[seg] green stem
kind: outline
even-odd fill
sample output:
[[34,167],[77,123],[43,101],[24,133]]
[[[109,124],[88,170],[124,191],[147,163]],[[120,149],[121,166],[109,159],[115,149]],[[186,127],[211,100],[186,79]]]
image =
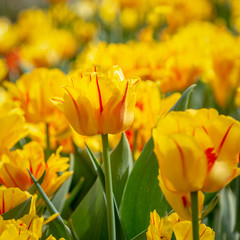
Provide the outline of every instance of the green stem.
[[50,141],[49,129],[49,125],[50,124],[46,123],[46,144],[45,157],[45,161],[47,161],[51,154]]
[[137,140],[138,132],[139,131],[135,130],[134,134],[134,138],[133,149],[132,154],[133,164],[135,161],[135,154],[137,146]]
[[106,195],[107,201],[107,205],[108,233],[108,239],[110,240],[114,240],[116,239],[116,235],[115,218],[114,211],[113,192],[112,183],[111,168],[110,157],[108,143],[108,136],[107,134],[103,135],[102,133],[103,156],[104,163],[105,181]]
[[191,201],[192,217],[192,226],[193,240],[199,240],[199,230],[198,213],[198,193],[197,191],[195,192],[191,192]]

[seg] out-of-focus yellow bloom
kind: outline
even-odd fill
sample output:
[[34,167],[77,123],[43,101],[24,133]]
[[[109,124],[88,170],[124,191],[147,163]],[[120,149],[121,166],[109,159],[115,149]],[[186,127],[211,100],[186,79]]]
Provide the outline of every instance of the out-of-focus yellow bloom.
[[[170,240],[172,236],[172,232],[174,231],[175,236],[177,240],[192,240],[192,225],[191,221],[187,221],[180,219],[180,217],[175,213],[173,213],[167,217],[161,218],[160,217],[154,209],[154,213],[150,213],[150,224],[148,228],[147,235],[147,240],[159,240],[163,239],[166,240]],[[200,224],[199,227],[199,238],[202,240],[214,240],[215,233],[212,229],[208,227],[204,224]]]
[[155,147],[155,152],[158,159],[161,177],[166,188],[170,191],[183,194],[200,190],[208,192],[215,192],[219,190],[240,174],[240,168],[238,168],[239,157],[240,127],[240,123],[232,118],[221,115],[218,115],[217,111],[213,109],[201,109],[199,110],[188,110],[185,112],[171,112],[165,117],[159,120],[157,128],[153,130],[153,135]]
[[[165,115],[177,101],[181,96],[179,93],[175,93],[165,98],[164,96],[160,94],[160,89],[158,84],[154,82],[150,81],[141,81],[137,92],[137,96],[134,114],[134,121],[132,127],[126,132],[132,151],[135,146],[135,158],[137,158],[145,145],[151,136],[153,127],[157,124],[157,121],[160,117]],[[136,144],[136,146],[133,145]]]
[[[72,142],[72,132],[70,128],[69,122],[68,122],[63,114],[64,113],[59,112],[55,114],[55,115],[48,124],[48,132],[49,136],[50,146],[51,149],[55,149],[59,146],[63,146],[63,152],[66,153],[72,153],[74,148]],[[29,130],[29,134],[30,138],[36,141],[45,149],[46,149],[46,124],[44,123],[40,123],[36,124],[28,124]]]
[[121,19],[121,23],[124,29],[131,30],[135,28],[138,24],[138,22],[139,18],[138,13],[135,9],[131,8],[126,8],[121,12],[120,21]]
[[7,150],[10,150],[19,140],[27,135],[28,131],[23,115],[22,111],[13,104],[8,98],[6,94],[3,90],[4,89],[0,89],[0,140],[1,144],[0,149],[0,155]]
[[[60,60],[69,58],[73,56],[77,49],[77,43],[75,38],[71,32],[66,29],[57,29],[55,18],[50,14],[49,15],[41,9],[31,9],[21,13],[19,17],[17,24],[20,32],[21,37],[25,43],[19,47],[19,52],[21,61],[21,65],[25,67],[30,69],[34,67],[45,67],[54,66],[60,62]],[[31,31],[27,30],[31,28]]]
[[[41,185],[43,189],[48,196],[51,196],[72,173],[67,171],[69,165],[68,163],[69,159],[65,157],[60,156],[61,147],[57,150],[56,154],[52,154],[49,159],[45,162],[44,152],[40,145],[33,141],[23,146],[23,150],[18,149],[3,155],[1,159],[0,166],[0,180],[3,185],[7,187],[17,187],[23,190],[27,190],[32,185],[32,181],[28,172],[27,169],[29,169],[35,178],[39,179],[46,170],[45,177]],[[63,172],[60,176],[58,174]]]
[[5,78],[8,72],[8,68],[4,60],[2,59],[0,59],[0,82]]
[[0,54],[5,54],[12,50],[17,44],[19,40],[19,38],[18,29],[13,25],[11,23],[7,18],[0,18]]
[[180,32],[174,37],[163,43],[158,43],[153,41],[147,42],[129,42],[126,44],[107,44],[104,42],[97,44],[92,44],[79,55],[76,62],[76,67],[85,66],[91,64],[96,65],[100,63],[103,68],[108,68],[113,65],[120,65],[124,74],[128,79],[134,76],[138,76],[143,80],[151,80],[155,81],[159,80],[161,85],[161,91],[165,93],[165,92],[184,89],[196,81],[202,72],[202,49],[198,51],[193,45],[189,44],[189,41],[195,41],[196,34],[191,34],[191,30],[188,31]]
[[17,24],[22,41],[23,40],[28,43],[33,41],[37,39],[43,35],[50,32],[52,28],[52,24],[50,18],[48,17],[46,12],[41,9],[29,9],[24,11],[20,12],[18,19]]
[[114,66],[106,72],[100,72],[95,67],[95,71],[87,71],[85,72],[79,71],[74,74],[70,75],[68,83],[64,88],[66,92],[62,99],[53,99],[53,100],[65,115],[75,131],[82,135],[92,136],[98,134],[116,134],[129,128],[133,122],[134,116],[134,110],[136,99],[136,92],[139,80],[140,79],[125,79],[121,70],[118,66]]
[[62,60],[69,58],[73,56],[77,49],[77,45],[76,40],[71,33],[65,30],[59,30],[53,29],[46,34],[40,36],[35,40],[28,44],[23,46],[20,48],[21,64],[29,68],[34,67],[43,67],[54,66]]
[[240,107],[240,87],[238,87],[236,91],[235,100],[235,105],[238,107]]
[[50,99],[57,94],[63,94],[62,86],[65,81],[65,74],[57,69],[49,69],[41,68],[39,69],[34,69],[31,73],[27,73],[21,76],[19,80],[17,80],[16,84],[8,82],[5,83],[5,85],[8,89],[8,91],[13,100],[19,103],[25,114],[25,117],[28,122],[36,123],[41,122],[50,122],[58,110],[55,106]]
[[22,191],[18,188],[10,188],[6,189],[2,188],[0,190],[0,215],[4,214],[6,212],[15,207],[26,200],[32,196],[27,192],[24,192]]
[[172,223],[166,218],[160,218],[155,209],[154,211],[150,213],[150,224],[148,228],[147,235],[147,240],[171,240],[173,230]]
[[173,31],[177,29],[177,28],[190,22],[196,20],[200,20],[209,19],[212,15],[212,5],[209,1],[205,0],[194,0],[190,2],[191,1],[177,0],[169,1],[163,0],[159,0],[157,1],[151,1],[153,5],[154,6],[155,6],[154,12],[155,11],[161,16],[165,16],[167,21],[168,27],[168,31],[172,32]]
[[[225,29],[218,29],[218,32],[212,40],[212,44],[208,45],[209,54],[208,58],[209,60],[205,66],[204,75],[204,80],[212,86],[215,98],[217,102],[221,107],[225,107],[229,99],[232,95],[235,88],[239,85],[240,71],[240,52],[238,47],[234,48],[231,46],[239,46],[240,42],[240,38],[236,37]],[[221,41],[218,40],[221,39]]]
[[97,11],[97,9],[99,5],[97,2],[89,0],[84,0],[82,1],[77,1],[74,5],[74,10],[77,14],[79,16],[83,19],[86,20],[91,19],[96,15]]
[[100,16],[103,21],[105,24],[110,26],[112,24],[116,22],[116,17],[119,10],[119,7],[117,1],[105,0],[103,0],[99,10]]

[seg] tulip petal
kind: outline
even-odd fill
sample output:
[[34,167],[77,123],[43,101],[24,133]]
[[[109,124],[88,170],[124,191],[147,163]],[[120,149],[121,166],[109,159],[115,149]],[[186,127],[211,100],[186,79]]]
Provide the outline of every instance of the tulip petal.
[[200,190],[202,188],[207,172],[207,162],[206,157],[200,146],[196,143],[194,139],[189,136],[182,134],[174,134],[167,136],[156,136],[153,132],[153,136],[155,140],[155,148],[154,150],[158,158],[161,175],[163,179],[165,185],[170,191],[177,192],[191,192]]

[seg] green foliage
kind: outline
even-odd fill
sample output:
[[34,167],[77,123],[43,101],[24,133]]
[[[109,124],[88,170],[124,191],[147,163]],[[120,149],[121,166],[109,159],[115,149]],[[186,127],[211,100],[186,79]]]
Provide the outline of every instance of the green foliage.
[[143,231],[148,227],[150,218],[150,212],[156,209],[158,213],[162,216],[171,209],[169,206],[162,193],[159,186],[157,177],[158,175],[158,163],[155,155],[153,151],[154,146],[152,138],[151,138],[143,150],[140,156],[136,162],[127,183],[122,202],[121,211],[120,210],[122,222],[127,235],[127,238],[130,239],[134,237]]
[[180,98],[176,103],[170,110],[171,111],[185,111],[188,107],[190,96],[193,90],[196,86],[196,84],[194,84],[192,85],[185,90]]
[[[79,239],[107,239],[107,230],[106,207],[105,197],[104,178],[103,180],[104,175],[101,166],[99,165],[90,149],[87,147],[88,152],[91,159],[92,159],[93,167],[98,175],[99,176],[95,183],[86,196],[71,216],[72,225],[75,232]],[[126,138],[125,134],[123,134],[119,143],[117,147],[112,151],[111,156],[112,175],[117,177],[113,177],[113,190],[115,196],[119,196],[118,198],[119,204],[121,200],[121,196],[123,191],[132,166],[132,160],[130,148]],[[117,230],[117,239],[125,239],[125,235],[123,231],[117,208],[117,204],[115,204],[115,210]]]
[[29,198],[23,202],[21,203],[17,206],[13,208],[1,215],[2,216],[4,220],[13,219],[18,219],[22,217],[26,214],[28,214],[31,206],[31,199],[32,199],[31,197]]

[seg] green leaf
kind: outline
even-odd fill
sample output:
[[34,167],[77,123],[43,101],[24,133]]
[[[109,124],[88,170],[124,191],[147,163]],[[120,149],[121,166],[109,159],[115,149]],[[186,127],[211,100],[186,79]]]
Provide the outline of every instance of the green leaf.
[[[70,176],[62,185],[58,190],[54,196],[52,200],[53,205],[54,205],[58,212],[61,212],[63,208],[64,204],[66,200],[66,195],[68,194],[72,180],[72,176]],[[74,156],[72,153],[70,156],[70,164],[69,171],[73,171],[74,167]]]
[[63,217],[63,218],[67,219],[69,215],[69,211],[71,211],[70,208],[70,206],[74,200],[78,195],[82,188],[83,187],[84,179],[82,176],[79,180],[79,181],[75,186],[73,190],[71,191],[70,195],[66,200],[63,207],[61,214]]
[[130,239],[134,237],[143,231],[148,227],[150,219],[150,214],[155,208],[161,216],[165,215],[166,211],[170,211],[171,208],[165,199],[162,193],[158,183],[158,163],[155,155],[153,151],[154,145],[152,137],[146,145],[137,161],[136,162],[127,183],[125,191],[123,197],[121,209],[120,213],[123,225],[127,235],[127,238]]
[[[32,185],[28,190],[29,193],[33,195],[34,194],[35,194],[37,190],[34,183]],[[38,182],[41,186],[41,184],[43,181],[45,177],[46,171],[46,169],[40,178],[39,178]]]
[[240,233],[240,177],[238,177],[232,181],[231,184],[234,184],[234,186],[233,190],[235,194],[236,198],[236,203],[235,207],[236,206],[235,210],[236,214],[235,223],[234,231]]
[[80,239],[90,239],[88,240],[95,239],[107,239],[107,224],[106,211],[105,202],[104,198],[101,184],[98,178],[92,187],[71,216],[70,220],[72,223],[72,227],[76,235]]
[[176,103],[170,110],[171,111],[185,111],[188,107],[189,99],[191,94],[193,90],[196,86],[196,84],[194,84],[192,85],[185,90],[180,98]]
[[84,182],[80,192],[79,193],[72,203],[71,206],[74,210],[82,200],[84,197],[86,195],[93,185],[96,179],[97,175],[92,165],[92,163],[86,151],[78,148],[77,147],[74,153],[74,160],[75,158],[74,167],[74,172],[72,181],[71,190],[76,186],[79,181],[79,179],[83,177],[84,178]]
[[145,229],[145,230],[130,240],[147,240],[147,238],[146,233],[148,229]]
[[[102,186],[104,199],[105,201],[105,207],[107,207],[106,204],[107,204],[106,201],[105,182],[105,177],[102,169],[100,165],[96,159],[94,155],[91,151],[87,145],[86,144],[86,148],[92,161],[94,167],[98,175],[100,182]],[[121,240],[125,240],[126,239],[126,235],[121,221],[119,212],[117,204],[115,198],[115,196],[113,196],[114,204],[115,215],[116,227],[117,239]],[[123,152],[125,148],[122,147],[125,146],[127,147],[124,142],[127,141],[127,140],[124,133],[117,147],[115,148],[118,153],[120,154],[120,156],[125,156],[124,153],[123,155],[119,149],[121,146]],[[122,181],[121,180],[121,174],[119,174],[119,179],[118,179],[115,182],[115,179],[113,183],[116,183],[115,186],[116,184],[116,190],[118,190],[118,188],[119,184],[117,184],[118,180]],[[121,172],[119,171],[118,173],[118,168],[113,168],[117,170],[116,173],[116,174]],[[119,155],[118,158],[118,159],[122,160],[124,158],[119,158]],[[112,168],[112,173],[115,174],[113,171],[113,169]],[[115,152],[113,149],[113,153]]]
[[219,210],[216,216],[215,226],[215,230],[214,228],[216,234],[215,238],[219,240],[230,239],[237,239],[238,233],[234,233],[235,220],[236,212],[236,197],[228,185],[222,189],[220,193],[219,206]]
[[[67,226],[65,225],[63,220],[59,214],[53,221],[49,223],[51,233],[57,238],[63,237],[67,240],[68,240],[72,239],[71,234]],[[52,215],[53,214],[58,213],[56,209],[43,190],[40,185],[29,170],[28,171],[33,182],[41,198],[45,201],[48,212]]]
[[31,198],[33,197],[31,197],[29,198],[23,202],[21,203],[17,206],[13,208],[1,215],[2,216],[4,220],[12,219],[16,219],[16,220],[20,218],[29,213],[29,212],[31,205]]
[[213,212],[213,210],[216,206],[219,200],[219,194],[215,195],[215,196],[206,207],[203,212],[201,218],[202,219],[204,219],[212,210]]
[[120,206],[124,189],[128,178],[131,172],[133,167],[133,163],[131,150],[127,139],[125,133],[123,133],[120,141],[116,148],[112,151],[110,156],[111,160],[112,175],[113,189],[116,202],[118,206],[119,208]]
[[[107,225],[106,210],[105,189],[105,185],[104,174],[102,168],[89,148],[86,146],[87,150],[92,161],[93,167],[98,175],[98,179],[97,180],[89,192],[72,215],[71,218],[73,229],[79,239],[107,239]],[[111,156],[111,161],[113,181],[113,187],[119,197],[121,202],[121,195],[123,191],[129,174],[131,170],[132,162],[131,153],[125,134],[123,134],[121,139],[117,147],[112,151]],[[121,223],[116,201],[114,200],[115,209],[115,213],[117,233],[117,239],[121,240],[125,240],[126,238],[123,227]]]

